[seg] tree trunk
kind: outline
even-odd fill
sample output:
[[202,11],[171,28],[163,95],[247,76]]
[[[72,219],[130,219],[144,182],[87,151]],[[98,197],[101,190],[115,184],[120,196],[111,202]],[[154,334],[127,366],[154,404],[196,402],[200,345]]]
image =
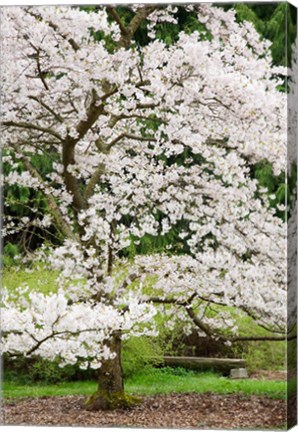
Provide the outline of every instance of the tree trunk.
[[121,363],[121,335],[114,335],[108,343],[108,345],[112,352],[116,353],[116,357],[112,359],[104,361],[103,362],[98,374],[98,386],[97,391],[86,400],[84,404],[84,408],[91,411],[102,410],[108,410],[128,408],[140,402],[140,399],[133,396],[129,396],[125,394],[124,389],[122,364]]

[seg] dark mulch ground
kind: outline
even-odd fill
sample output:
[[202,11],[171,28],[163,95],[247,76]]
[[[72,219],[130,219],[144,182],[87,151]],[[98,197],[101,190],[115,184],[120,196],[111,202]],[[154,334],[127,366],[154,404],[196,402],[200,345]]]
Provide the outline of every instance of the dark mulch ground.
[[247,428],[254,429],[259,428],[263,429],[267,428],[271,429],[284,428],[286,421],[285,401],[254,396],[248,397],[237,395],[191,394],[172,394],[149,397],[144,397],[142,405],[129,410],[119,410],[112,412],[89,412],[82,409],[81,405],[84,398],[76,396],[34,398],[28,398],[20,400],[9,400],[4,403],[2,411],[2,424],[9,425],[39,425],[84,426],[104,427],[115,426],[162,428],[205,428],[218,429]]

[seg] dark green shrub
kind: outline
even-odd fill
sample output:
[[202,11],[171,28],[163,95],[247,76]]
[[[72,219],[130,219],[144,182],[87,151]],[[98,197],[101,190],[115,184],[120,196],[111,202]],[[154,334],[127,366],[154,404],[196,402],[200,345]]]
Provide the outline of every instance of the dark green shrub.
[[52,384],[64,381],[70,381],[94,379],[97,371],[91,370],[82,370],[76,365],[68,365],[62,368],[59,365],[59,360],[51,361],[36,356],[31,358],[20,357],[13,360],[4,355],[3,358],[3,374],[4,380],[13,381],[24,384],[37,382],[41,382],[47,384]]

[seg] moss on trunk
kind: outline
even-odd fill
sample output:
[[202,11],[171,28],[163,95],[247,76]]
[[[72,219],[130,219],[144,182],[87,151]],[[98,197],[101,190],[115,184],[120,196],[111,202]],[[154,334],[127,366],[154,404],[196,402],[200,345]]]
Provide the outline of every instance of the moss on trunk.
[[136,397],[137,396],[126,395],[124,391],[120,392],[109,392],[103,389],[99,389],[84,402],[84,408],[91,411],[104,410],[127,409],[140,403],[141,403],[141,399]]
[[136,404],[140,403],[140,399],[134,396],[126,395],[124,391],[122,364],[121,363],[121,334],[116,334],[108,341],[108,345],[112,352],[116,354],[115,358],[104,361],[98,373],[98,390],[84,402],[84,408],[88,410],[110,410],[128,408]]

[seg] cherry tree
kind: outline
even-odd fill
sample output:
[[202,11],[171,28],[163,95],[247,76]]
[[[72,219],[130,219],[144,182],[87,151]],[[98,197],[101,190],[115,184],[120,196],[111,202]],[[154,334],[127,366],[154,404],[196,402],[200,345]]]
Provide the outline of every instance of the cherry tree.
[[[204,4],[184,6],[185,12],[194,16],[203,29],[189,34],[181,31],[175,43],[167,44],[156,37],[156,25],[165,22],[178,25],[177,6],[126,6],[127,15],[114,6],[99,7],[90,11],[72,7],[11,7],[2,9],[2,141],[5,151],[3,160],[10,165],[10,173],[4,178],[5,184],[26,186],[42,192],[47,200],[49,212],[30,220],[23,218],[17,222],[10,214],[5,215],[5,234],[16,233],[28,224],[49,227],[54,225],[65,241],[59,246],[43,246],[34,257],[59,271],[59,290],[47,295],[23,289],[16,298],[4,291],[2,301],[2,349],[11,355],[38,355],[50,359],[59,358],[62,365],[78,363],[81,367],[98,369],[98,392],[86,401],[86,408],[95,409],[125,406],[130,402],[124,393],[121,364],[121,342],[131,336],[156,335],[158,331],[154,318],[163,312],[165,325],[173,327],[177,321],[184,323],[185,333],[196,327],[198,334],[229,343],[241,340],[286,340],[286,225],[271,204],[274,197],[252,176],[252,166],[261,161],[269,161],[276,175],[286,172],[286,95],[277,89],[284,79],[285,68],[272,67],[268,41],[261,40],[251,23],[236,23],[234,12]],[[136,246],[145,235],[165,236],[175,227],[185,252],[177,255],[174,242],[162,252],[127,258],[125,251],[133,242]],[[267,331],[267,336],[238,335],[237,314],[248,315]],[[51,172],[44,176],[33,163],[36,153],[53,159]],[[150,42],[143,47],[135,43],[135,36],[140,26],[146,26]],[[207,313],[210,307],[216,308],[216,315]],[[24,169],[19,171],[17,161],[22,161]]]

